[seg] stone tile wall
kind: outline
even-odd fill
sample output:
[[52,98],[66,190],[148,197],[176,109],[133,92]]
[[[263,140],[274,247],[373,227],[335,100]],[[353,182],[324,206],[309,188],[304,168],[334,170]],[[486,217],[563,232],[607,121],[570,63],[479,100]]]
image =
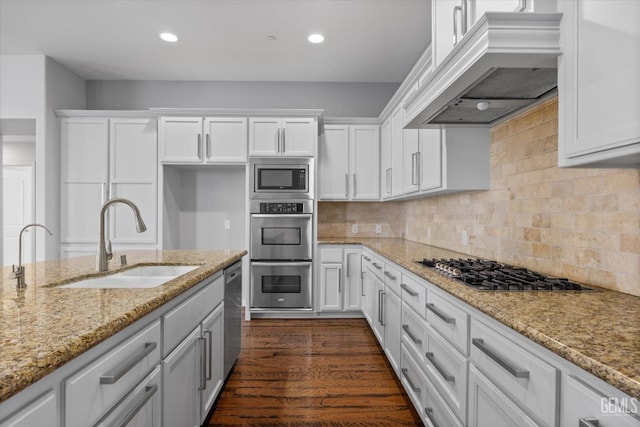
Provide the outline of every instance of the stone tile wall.
[[[359,223],[359,237],[402,237],[411,240],[530,268],[541,272],[640,296],[640,169],[561,169],[557,167],[557,97],[527,110],[491,130],[491,190],[469,192],[397,202],[373,203],[319,203],[319,237],[342,237],[351,235],[351,223]],[[383,235],[375,234],[375,223],[383,223]],[[468,245],[462,245],[462,231],[468,234]]]

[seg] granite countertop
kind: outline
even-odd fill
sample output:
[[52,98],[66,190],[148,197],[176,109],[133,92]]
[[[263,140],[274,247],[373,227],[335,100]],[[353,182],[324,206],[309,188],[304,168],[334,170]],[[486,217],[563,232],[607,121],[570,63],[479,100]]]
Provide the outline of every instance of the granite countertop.
[[159,287],[144,289],[67,289],[55,286],[84,278],[104,274],[95,272],[95,256],[88,256],[64,260],[56,260],[26,265],[26,289],[15,289],[15,280],[8,279],[11,267],[3,267],[0,279],[2,302],[0,306],[0,403],[87,350],[131,324],[214,273],[234,263],[247,253],[243,250],[218,250],[211,251],[189,250],[167,250],[162,251],[126,251],[129,265],[125,267],[115,267],[115,261],[110,262],[109,273],[142,264],[181,264],[198,265],[202,266]]
[[593,292],[546,293],[542,292],[481,292],[470,288],[431,269],[425,268],[414,261],[426,258],[449,258],[470,257],[468,255],[401,239],[365,238],[321,238],[319,244],[361,244],[398,264],[514,330],[603,380],[634,398],[640,399],[640,297],[633,296],[598,288]]

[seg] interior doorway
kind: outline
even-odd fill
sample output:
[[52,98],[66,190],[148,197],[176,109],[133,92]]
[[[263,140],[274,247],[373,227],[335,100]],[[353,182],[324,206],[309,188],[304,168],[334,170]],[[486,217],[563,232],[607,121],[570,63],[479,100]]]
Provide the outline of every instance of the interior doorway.
[[[3,266],[18,264],[19,233],[24,226],[35,221],[35,190],[34,163],[29,164],[3,164],[2,214],[3,220]],[[29,232],[23,240],[23,264],[35,262],[35,233]]]

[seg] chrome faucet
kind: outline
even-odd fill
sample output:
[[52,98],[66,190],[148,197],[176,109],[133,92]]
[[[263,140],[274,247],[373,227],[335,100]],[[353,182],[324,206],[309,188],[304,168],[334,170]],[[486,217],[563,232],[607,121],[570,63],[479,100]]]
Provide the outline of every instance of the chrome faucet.
[[128,205],[134,212],[136,224],[136,229],[138,233],[146,232],[146,226],[141,216],[138,208],[134,203],[127,199],[121,198],[116,198],[106,201],[100,210],[100,227],[99,244],[96,263],[97,271],[108,271],[108,260],[112,259],[113,255],[111,248],[111,244],[110,240],[105,240],[105,214],[108,207],[116,203],[122,203]]
[[13,265],[9,278],[17,280],[16,287],[19,288],[25,288],[26,286],[24,274],[26,270],[22,264],[22,239],[23,233],[31,227],[40,227],[46,230],[51,237],[52,233],[46,226],[35,223],[26,225],[22,228],[19,234],[19,253],[18,266]]

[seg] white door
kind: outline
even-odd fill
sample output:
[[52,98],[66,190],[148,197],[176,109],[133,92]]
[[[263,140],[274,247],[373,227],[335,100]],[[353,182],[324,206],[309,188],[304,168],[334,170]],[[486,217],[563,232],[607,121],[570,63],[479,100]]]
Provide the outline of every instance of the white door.
[[348,173],[349,165],[349,126],[345,125],[326,125],[324,132],[324,139],[321,144],[319,152],[320,156],[319,161],[319,200],[347,200],[349,196],[349,177]]
[[199,117],[162,117],[159,122],[158,129],[160,145],[160,158],[163,163],[202,163],[202,158],[203,143],[202,136],[202,126],[203,120]]
[[342,311],[343,286],[342,279],[342,264],[332,264],[322,263],[320,269],[320,311]]
[[379,130],[378,126],[352,126],[350,136],[351,144],[351,149],[350,156],[352,177],[351,186],[352,200],[379,200],[379,172],[380,168],[379,161]]
[[202,392],[200,416],[200,423],[204,423],[206,417],[221,389],[224,381],[224,303],[221,303],[202,323],[202,329],[205,346],[205,387]]
[[280,155],[281,145],[280,126],[281,122],[279,118],[249,118],[249,134],[250,156],[276,156]]
[[[24,226],[34,222],[35,213],[33,200],[34,192],[33,165],[3,165],[3,266],[18,264],[19,233]],[[24,233],[23,264],[34,262],[35,234],[32,229],[29,233]]]
[[362,309],[362,285],[363,287],[361,272],[361,251],[357,249],[344,249],[344,261],[345,265],[344,270],[344,294],[345,294],[343,306],[345,311],[358,311]]
[[409,194],[417,191],[419,187],[419,154],[419,138],[420,130],[414,129],[405,129],[403,133],[402,153],[403,157],[403,188],[404,194]]
[[442,141],[440,129],[421,129],[420,133],[419,178],[421,191],[436,189],[442,187]]

